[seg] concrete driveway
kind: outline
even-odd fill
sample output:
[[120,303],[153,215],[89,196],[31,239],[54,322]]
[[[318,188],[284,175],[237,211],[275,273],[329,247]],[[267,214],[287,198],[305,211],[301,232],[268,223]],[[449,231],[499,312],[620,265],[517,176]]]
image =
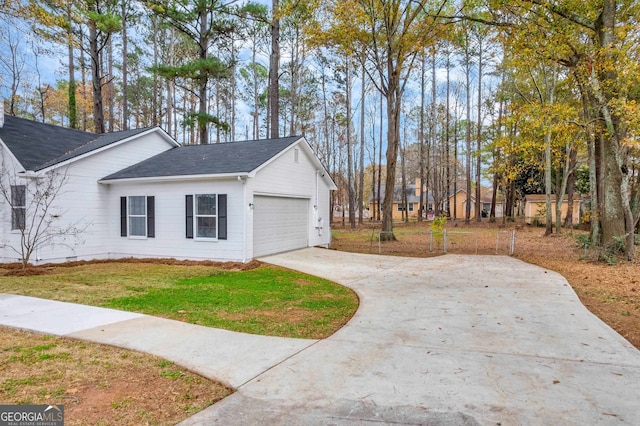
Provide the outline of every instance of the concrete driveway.
[[451,255],[428,259],[416,259],[353,254],[320,249],[309,249],[273,256],[261,260],[330,279],[356,290],[362,302],[358,312],[346,326],[328,339],[313,343],[238,388],[238,392],[182,423],[186,425],[233,424],[272,424],[337,425],[374,423],[448,425],[553,425],[638,424],[640,417],[640,353],[618,334],[586,310],[564,278],[558,274],[508,257]]

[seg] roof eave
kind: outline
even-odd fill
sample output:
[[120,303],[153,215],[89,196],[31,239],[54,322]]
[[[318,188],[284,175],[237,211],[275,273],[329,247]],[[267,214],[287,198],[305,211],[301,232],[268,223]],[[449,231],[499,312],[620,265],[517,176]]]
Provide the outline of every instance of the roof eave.
[[154,176],[130,178],[99,179],[97,183],[104,184],[134,183],[157,182],[180,181],[210,180],[213,179],[219,180],[245,178],[252,178],[251,173],[245,172],[236,172],[234,173],[208,174],[161,176]]
[[36,169],[37,172],[42,173],[64,166],[112,148],[123,144],[135,139],[158,131],[163,139],[176,147],[181,145],[171,138],[165,131],[158,127],[154,127],[142,132],[104,146],[80,155],[68,159],[48,166],[40,169]]

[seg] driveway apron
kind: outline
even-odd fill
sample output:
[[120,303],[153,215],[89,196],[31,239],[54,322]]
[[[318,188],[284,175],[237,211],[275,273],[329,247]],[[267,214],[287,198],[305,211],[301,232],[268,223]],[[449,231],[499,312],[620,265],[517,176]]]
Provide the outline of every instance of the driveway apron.
[[360,308],[346,326],[327,339],[314,343],[243,385],[235,393],[182,423],[186,425],[232,424],[280,424],[335,425],[380,423],[395,424],[464,425],[531,425],[638,424],[640,417],[640,352],[583,306],[563,276],[506,256],[448,256],[426,259],[404,258],[354,254],[314,248],[267,257],[263,261],[329,279],[354,289],[360,298]]

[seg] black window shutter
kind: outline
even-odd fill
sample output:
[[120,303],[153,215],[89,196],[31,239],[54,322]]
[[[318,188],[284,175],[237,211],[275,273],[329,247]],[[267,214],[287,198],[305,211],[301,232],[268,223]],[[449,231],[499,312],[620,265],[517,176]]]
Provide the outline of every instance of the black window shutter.
[[121,197],[120,200],[120,217],[121,237],[126,237],[127,235],[127,197]]
[[155,196],[148,196],[147,199],[147,238],[155,238]]
[[193,238],[193,195],[185,195],[186,221],[186,238]]
[[227,239],[227,194],[219,194],[218,197],[218,239],[225,240]]

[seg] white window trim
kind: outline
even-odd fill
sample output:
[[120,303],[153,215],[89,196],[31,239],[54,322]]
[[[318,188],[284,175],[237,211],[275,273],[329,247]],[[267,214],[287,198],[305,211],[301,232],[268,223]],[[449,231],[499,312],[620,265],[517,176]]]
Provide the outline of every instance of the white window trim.
[[[193,197],[193,241],[218,241],[219,230],[218,213],[218,193],[210,193],[208,194],[194,194]],[[216,237],[206,237],[198,236],[198,217],[214,217],[216,224]],[[216,201],[216,215],[202,214],[198,214],[198,196],[214,196]]]
[[[26,205],[27,199],[26,201],[27,194],[26,185],[11,185],[10,189],[11,203],[10,207],[11,211],[10,213],[11,217],[11,233],[18,234],[23,232],[26,228]],[[13,189],[18,187],[22,187],[24,190],[24,205],[20,206],[13,205]],[[24,224],[24,228],[14,228],[13,225],[14,210],[17,210],[20,209],[23,211]]]
[[[130,239],[148,239],[147,218],[147,196],[137,195],[133,196],[127,196],[127,237]],[[144,199],[144,215],[135,215],[130,213],[132,204],[130,199],[135,197],[140,197]],[[131,232],[132,228],[130,218],[138,218],[143,216],[144,220],[144,235],[132,235]]]

